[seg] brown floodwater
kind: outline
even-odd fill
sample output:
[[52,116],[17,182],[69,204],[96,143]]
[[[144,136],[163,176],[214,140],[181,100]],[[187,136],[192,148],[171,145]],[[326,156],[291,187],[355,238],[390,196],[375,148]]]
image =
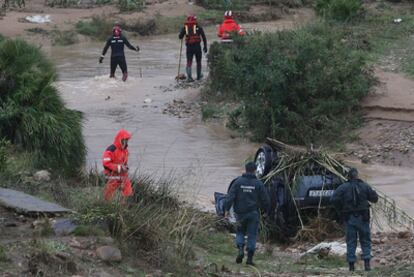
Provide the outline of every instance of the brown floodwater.
[[[133,134],[129,144],[130,158],[129,164],[131,168],[159,177],[167,177],[172,174],[179,179],[180,189],[210,202],[214,191],[225,191],[230,181],[242,172],[245,160],[254,155],[257,146],[242,139],[231,138],[227,129],[218,124],[205,124],[198,118],[184,119],[161,113],[166,105],[174,99],[183,98],[190,94],[194,94],[194,89],[167,91],[162,88],[174,85],[177,72],[179,49],[178,39],[171,35],[140,40],[141,53],[126,50],[129,75],[127,82],[121,82],[119,68],[117,72],[118,79],[108,79],[109,59],[108,54],[102,65],[97,63],[103,44],[89,42],[67,47],[52,48],[51,56],[57,64],[59,75],[58,87],[64,99],[70,108],[82,111],[85,117],[84,134],[88,150],[87,161],[87,168],[101,167],[101,157],[107,146],[111,144],[118,129],[124,128]],[[151,103],[143,103],[147,98],[151,99]],[[204,69],[207,61],[203,56]],[[133,42],[138,42],[133,37],[129,39]]]

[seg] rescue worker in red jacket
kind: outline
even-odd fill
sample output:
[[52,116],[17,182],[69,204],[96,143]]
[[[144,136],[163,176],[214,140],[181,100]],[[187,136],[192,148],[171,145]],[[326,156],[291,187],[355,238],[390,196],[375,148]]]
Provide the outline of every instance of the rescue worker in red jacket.
[[202,67],[201,62],[202,58],[201,45],[201,39],[204,45],[203,49],[204,53],[207,53],[207,40],[203,28],[198,25],[196,16],[188,16],[186,21],[184,25],[181,29],[179,35],[179,39],[183,39],[185,35],[186,46],[187,66],[186,65],[187,80],[190,82],[194,81],[192,77],[192,66],[193,56],[197,57],[196,58],[197,68],[197,80],[201,80],[203,76],[201,71]]
[[128,177],[128,142],[131,137],[130,133],[123,129],[121,129],[117,134],[115,138],[114,143],[108,147],[105,151],[103,155],[103,161],[104,173],[108,181],[104,190],[104,197],[106,201],[112,199],[114,194],[118,188],[120,188],[124,197],[132,196],[133,191],[131,182]]
[[224,19],[223,23],[219,26],[218,31],[218,37],[220,37],[222,42],[232,42],[232,34],[236,33],[241,36],[245,35],[245,32],[242,30],[240,24],[239,26],[235,20],[234,20],[232,11],[226,11],[224,15]]

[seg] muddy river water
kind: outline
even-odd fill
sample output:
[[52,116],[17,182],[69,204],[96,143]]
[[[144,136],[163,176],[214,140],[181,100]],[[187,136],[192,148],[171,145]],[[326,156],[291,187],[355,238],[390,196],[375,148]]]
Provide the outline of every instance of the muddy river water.
[[[178,177],[181,190],[196,196],[204,206],[212,207],[211,201],[214,191],[225,191],[230,181],[242,172],[244,162],[255,154],[258,145],[239,138],[231,138],[227,129],[217,124],[205,124],[198,118],[181,119],[162,113],[165,105],[175,99],[192,97],[197,94],[197,89],[174,90],[170,91],[162,88],[174,86],[175,82],[174,78],[177,74],[179,42],[175,34],[143,39],[129,38],[133,44],[139,44],[141,50],[139,54],[126,49],[129,77],[127,82],[121,82],[119,68],[117,72],[118,79],[109,79],[109,54],[101,65],[97,63],[104,43],[89,42],[67,47],[56,47],[51,50],[52,59],[56,62],[59,74],[58,86],[69,107],[83,112],[85,116],[84,134],[88,150],[87,161],[87,168],[101,168],[101,159],[104,149],[111,144],[116,133],[122,127],[133,133],[129,146],[130,154],[130,166],[134,169],[160,177],[172,175]],[[363,176],[372,184],[395,199],[401,207],[414,217],[414,172],[410,169],[376,166],[359,165]],[[206,68],[206,58],[203,56],[203,67]],[[151,99],[151,103],[143,103],[147,98]],[[215,36],[210,32],[210,38]]]
[[[182,119],[162,113],[165,105],[175,99],[183,98],[194,93],[194,89],[166,91],[162,88],[174,86],[177,73],[179,43],[175,35],[139,40],[130,37],[130,41],[138,43],[141,49],[140,54],[126,50],[129,75],[128,82],[120,81],[121,74],[118,68],[116,80],[108,78],[109,72],[109,54],[101,65],[97,62],[104,43],[85,43],[70,47],[56,48],[52,49],[52,57],[56,62],[60,76],[58,86],[69,107],[84,112],[85,120],[84,135],[88,149],[87,166],[101,168],[101,157],[106,147],[111,144],[116,133],[122,127],[133,133],[129,146],[131,168],[160,177],[166,177],[172,174],[182,182],[181,188],[191,194],[196,194],[208,204],[214,191],[225,191],[228,184],[234,177],[240,174],[245,160],[254,153],[256,146],[241,139],[231,139],[225,128],[215,124],[205,125],[198,119]],[[147,98],[151,99],[151,103],[143,103]],[[205,67],[206,60],[204,56],[203,61]]]

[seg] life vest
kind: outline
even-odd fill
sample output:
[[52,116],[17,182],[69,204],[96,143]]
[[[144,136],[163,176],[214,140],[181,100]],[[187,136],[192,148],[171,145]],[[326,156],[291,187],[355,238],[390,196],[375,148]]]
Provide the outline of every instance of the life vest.
[[201,43],[201,37],[198,31],[198,26],[195,24],[191,23],[189,24],[187,23],[184,25],[185,33],[186,44],[196,44]]

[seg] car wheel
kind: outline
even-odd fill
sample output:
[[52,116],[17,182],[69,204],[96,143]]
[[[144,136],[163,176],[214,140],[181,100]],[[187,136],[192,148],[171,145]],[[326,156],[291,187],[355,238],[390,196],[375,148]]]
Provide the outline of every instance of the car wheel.
[[259,179],[265,176],[270,172],[273,162],[273,158],[274,154],[273,150],[269,145],[265,144],[264,145],[260,147],[255,156],[256,171],[256,175]]

